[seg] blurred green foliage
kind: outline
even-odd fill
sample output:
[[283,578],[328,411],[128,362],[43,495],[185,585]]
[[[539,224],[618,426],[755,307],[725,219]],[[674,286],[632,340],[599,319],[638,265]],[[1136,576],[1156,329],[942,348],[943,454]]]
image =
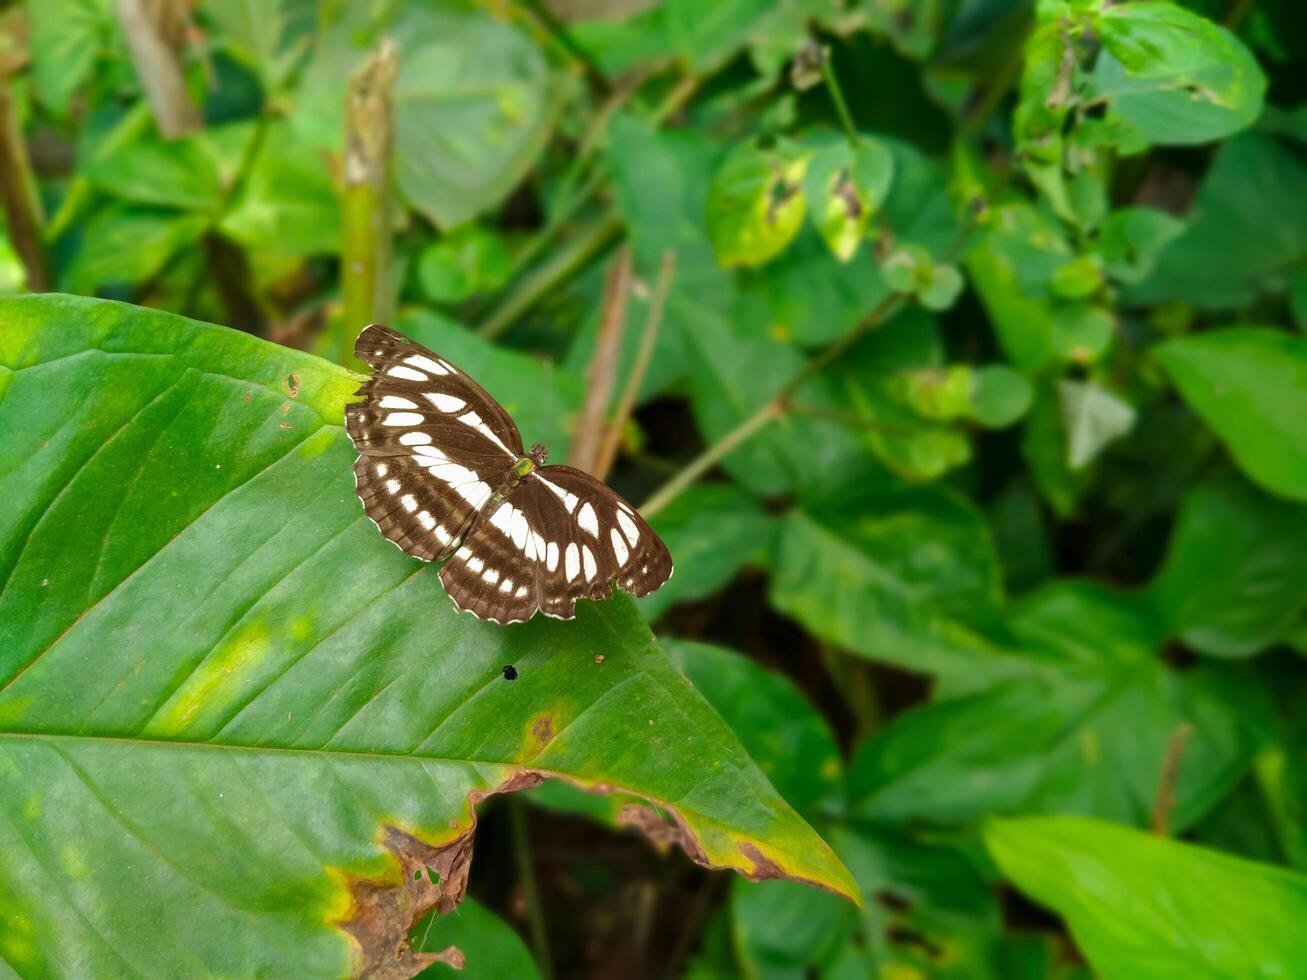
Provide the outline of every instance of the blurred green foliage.
[[[684,883],[657,864],[639,901],[582,862],[546,857],[577,832],[611,844],[625,796],[596,802],[551,786],[533,828],[557,973],[601,976],[616,966],[658,975],[845,978],[1307,976],[1307,669],[1307,163],[1301,11],[1288,0],[671,0],[649,4],[436,0],[198,0],[154,24],[202,124],[172,139],[160,133],[141,62],[110,0],[34,0],[0,6],[0,81],[36,187],[34,240],[11,205],[0,243],[0,294],[24,293],[42,265],[54,288],[162,308],[331,356],[359,329],[341,307],[346,82],[385,38],[398,48],[392,169],[399,204],[377,220],[394,241],[395,327],[468,369],[561,461],[576,434],[602,335],[603,280],[616,247],[630,248],[636,278],[616,352],[617,390],[630,381],[653,306],[661,319],[610,482],[650,512],[678,563],[674,579],[638,606],[665,649],[785,798],[833,847],[863,892],[862,908],[795,882]],[[528,955],[502,919],[528,934],[517,862],[482,850],[471,893],[483,902],[419,927],[418,950],[464,947],[473,975],[529,975]],[[564,915],[561,903],[647,907],[634,926],[620,913]],[[614,918],[635,938],[586,940]],[[669,253],[676,263],[665,298],[655,285]],[[0,474],[22,470],[0,450]]]

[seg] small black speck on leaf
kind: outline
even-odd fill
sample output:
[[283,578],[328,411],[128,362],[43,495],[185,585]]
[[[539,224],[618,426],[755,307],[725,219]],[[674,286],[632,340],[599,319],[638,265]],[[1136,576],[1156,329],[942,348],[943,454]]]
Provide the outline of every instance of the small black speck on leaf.
[[504,679],[510,681],[517,679],[518,673],[516,669],[513,665],[505,665],[502,669]]

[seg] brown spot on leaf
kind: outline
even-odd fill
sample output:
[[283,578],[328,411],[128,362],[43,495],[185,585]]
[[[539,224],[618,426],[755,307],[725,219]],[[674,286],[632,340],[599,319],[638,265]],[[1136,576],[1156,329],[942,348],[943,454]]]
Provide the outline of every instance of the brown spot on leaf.
[[383,824],[381,843],[398,864],[399,878],[348,880],[351,908],[347,917],[334,923],[357,943],[354,975],[372,980],[407,980],[438,961],[462,970],[465,961],[462,952],[452,946],[436,953],[412,951],[407,933],[433,907],[440,914],[448,913],[464,898],[476,825],[476,805],[491,795],[527,789],[544,781],[541,775],[523,769],[494,789],[469,793],[470,822],[466,830],[446,843],[433,845],[397,827]]
[[548,715],[543,715],[531,726],[531,732],[533,736],[542,746],[548,743],[552,739],[554,734],[552,717]]
[[693,832],[674,809],[665,809],[662,815],[652,807],[633,803],[624,805],[618,815],[619,824],[639,829],[660,851],[677,844],[695,862],[708,867],[713,867]]
[[602,664],[606,659],[604,654],[600,653],[595,655],[594,660],[595,664]]
[[291,407],[289,401],[283,404],[281,412],[283,416],[288,415]]
[[291,424],[283,422],[278,426],[282,429],[286,429],[288,430],[294,428]]
[[252,398],[252,393],[250,390],[246,390],[243,395],[243,401],[249,402]]
[[300,380],[296,372],[292,372],[286,379],[286,383],[289,397],[293,399],[297,397],[300,391]]

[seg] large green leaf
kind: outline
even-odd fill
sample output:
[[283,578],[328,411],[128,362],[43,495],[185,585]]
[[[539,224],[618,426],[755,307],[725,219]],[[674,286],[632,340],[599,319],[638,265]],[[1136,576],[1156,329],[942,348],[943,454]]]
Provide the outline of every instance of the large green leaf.
[[31,43],[36,91],[42,102],[57,114],[66,112],[72,95],[92,73],[98,53],[117,32],[109,0],[43,0],[26,5],[31,25]]
[[[0,305],[0,497],[0,830],[0,894],[8,927],[0,937],[2,961],[23,974],[340,975],[397,955],[406,929],[433,904],[447,911],[462,895],[478,798],[555,777],[645,797],[673,821],[670,830],[698,860],[759,876],[792,875],[852,896],[857,888],[832,852],[776,794],[729,730],[662,654],[627,597],[581,607],[575,623],[540,620],[506,629],[456,614],[432,569],[392,549],[362,516],[349,470],[355,453],[338,421],[358,378],[324,361],[160,312],[67,297],[40,297]],[[511,662],[520,676],[509,684],[500,669]]]
[[433,911],[414,930],[413,949],[437,953],[452,945],[462,953],[466,964],[457,974],[451,972],[454,968],[444,964],[434,965],[420,975],[429,980],[448,979],[457,976],[465,980],[498,980],[507,976],[520,980],[537,980],[540,975],[528,949],[510,926],[492,912],[469,897],[450,913],[443,915]]
[[1149,589],[1171,632],[1180,636],[1189,647],[1217,656],[1240,657],[1257,653],[1290,630],[1307,601],[1307,577],[1302,572],[1303,555],[1307,554],[1307,508],[1263,495],[1236,477],[1209,481],[1190,490],[1183,503],[1165,565]]
[[1307,338],[1268,328],[1242,327],[1206,332],[1172,341],[1158,348],[1154,354],[1196,412],[1216,432],[1235,460],[1252,480],[1272,492],[1299,501],[1307,500],[1307,384]]
[[1249,132],[1221,146],[1199,189],[1186,230],[1159,255],[1155,272],[1126,293],[1132,304],[1177,300],[1205,308],[1231,309],[1247,305],[1262,294],[1284,292],[1307,247],[1307,166],[1294,146],[1261,132]]
[[1107,6],[1097,18],[1104,50],[1093,73],[1095,94],[1110,101],[1113,112],[1137,128],[1149,142],[1167,144],[1201,143],[1224,138],[1253,123],[1261,112],[1267,81],[1251,52],[1230,32],[1173,2],[1144,0],[1130,4]]
[[897,718],[864,745],[849,770],[855,813],[877,820],[929,819],[942,822],[968,822],[989,813],[1077,811],[1143,824],[1152,811],[1169,740],[1178,726],[1190,725],[1191,733],[1175,790],[1174,824],[1181,827],[1193,822],[1236,782],[1264,737],[1261,728],[1272,709],[1248,678],[1225,671],[1171,672],[1154,652],[1155,629],[1135,603],[1089,585],[1063,583],[1045,588],[1020,604],[1012,625],[1025,650],[1021,673],[977,686],[975,676],[951,684],[968,692],[917,707]]
[[1147,980],[1185,976],[1260,978],[1298,977],[1307,958],[1307,935],[1301,925],[1307,918],[1307,876],[1091,819],[1062,816],[993,821],[985,832],[986,845],[1006,876],[1031,897],[1057,911],[1065,920],[1082,951],[1102,977]]

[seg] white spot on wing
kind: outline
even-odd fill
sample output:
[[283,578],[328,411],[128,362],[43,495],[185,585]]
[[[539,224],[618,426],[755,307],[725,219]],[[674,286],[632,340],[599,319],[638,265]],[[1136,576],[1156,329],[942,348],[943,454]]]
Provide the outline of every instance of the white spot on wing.
[[617,520],[625,536],[631,547],[635,547],[639,539],[639,529],[633,520],[620,510],[616,514]]
[[515,597],[520,598],[524,597],[527,593],[527,586],[524,585],[519,587],[515,593]]
[[416,512],[418,504],[412,494],[405,494],[401,499],[401,503],[405,510],[410,513]]
[[568,543],[565,554],[565,570],[567,581],[571,582],[577,577],[580,571],[580,559],[579,552],[575,543]]
[[582,553],[584,561],[586,581],[592,581],[597,573],[597,566],[595,558],[591,550],[587,545],[582,545]]
[[482,577],[485,582],[490,585],[494,585],[499,579],[499,572],[495,569],[486,569]]
[[428,376],[421,372],[401,365],[396,365],[387,369],[386,374],[390,376],[406,380],[423,382],[428,380]]
[[442,545],[448,545],[453,539],[451,534],[441,525],[437,525],[435,529],[436,536]]
[[598,524],[595,512],[590,502],[586,502],[577,515],[577,520],[581,527],[593,537],[598,537]]
[[426,530],[431,531],[435,529],[437,525],[435,520],[429,512],[424,510],[418,513],[418,520]]
[[495,433],[481,418],[475,411],[458,416],[460,421],[476,430],[507,454],[516,458],[517,454],[510,450]]
[[444,413],[451,413],[459,411],[466,406],[466,402],[462,399],[449,395],[441,393],[424,392],[424,397],[429,401],[440,411]]
[[[422,465],[429,466],[438,461],[447,461],[448,457],[440,450],[432,445],[422,444],[414,447],[415,453],[415,457]],[[404,436],[413,435],[426,435],[423,433],[405,433]]]
[[484,568],[484,563],[479,557],[472,557],[467,560],[466,564],[468,569],[475,574],[479,574]]
[[447,369],[441,364],[423,355],[414,355],[405,359],[405,363],[421,369],[435,375],[444,375],[449,373]]
[[507,594],[511,592],[513,587],[513,583],[511,579],[505,578],[501,583],[499,591],[502,593]]
[[610,537],[616,559],[619,566],[625,565],[629,556],[629,552],[626,543],[623,539],[617,528],[610,528]]
[[377,477],[384,479],[387,475],[389,470],[387,465],[383,463],[379,463],[374,467],[374,471]]
[[403,432],[399,437],[399,444],[406,446],[421,446],[430,444],[432,440],[430,434],[418,430]]
[[392,479],[387,481],[386,487],[390,494],[398,494],[401,488],[401,483],[397,480]]
[[530,533],[530,529],[524,515],[521,511],[514,508],[511,518],[511,535],[514,546],[523,552]]
[[570,493],[551,481],[537,474],[537,477],[543,485],[551,491],[564,505],[569,514],[574,512],[579,501],[575,494]]
[[421,414],[410,412],[392,412],[384,417],[382,424],[386,426],[414,426],[422,424],[424,419]]
[[552,572],[557,569],[559,558],[559,548],[556,542],[549,542],[546,551],[546,563],[548,571]]
[[393,395],[387,395],[382,398],[379,403],[380,407],[386,409],[413,409],[417,408],[417,404],[409,399]]
[[543,563],[546,559],[546,544],[542,536],[533,529],[531,532],[535,560]]

